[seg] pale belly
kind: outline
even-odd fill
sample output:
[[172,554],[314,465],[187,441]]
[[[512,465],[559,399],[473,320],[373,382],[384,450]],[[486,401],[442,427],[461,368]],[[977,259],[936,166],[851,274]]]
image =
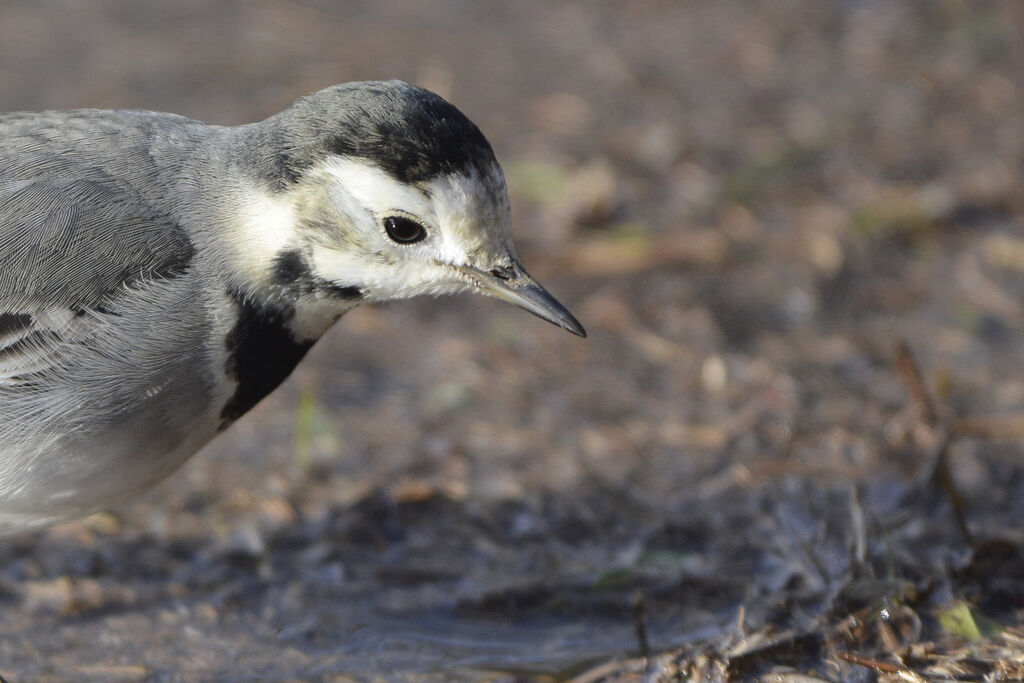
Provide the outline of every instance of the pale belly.
[[66,330],[60,342],[47,347],[43,367],[0,376],[0,535],[20,532],[81,516],[140,493],[168,475],[217,434],[222,424],[220,412],[235,386],[224,374],[223,338],[231,321],[219,325],[195,295],[195,287],[183,279],[173,282],[152,284],[148,291]]
[[[0,536],[40,528],[86,515],[140,494],[166,477],[216,435],[216,420],[203,428],[199,425],[188,434],[159,437],[135,438],[123,431],[106,436],[98,435],[89,439],[59,438],[31,448],[3,447],[0,451]],[[16,461],[29,466],[11,466]]]

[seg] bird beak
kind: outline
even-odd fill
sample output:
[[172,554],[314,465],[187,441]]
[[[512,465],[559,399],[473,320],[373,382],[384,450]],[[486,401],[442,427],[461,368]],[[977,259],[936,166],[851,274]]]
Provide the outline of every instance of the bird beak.
[[487,272],[471,266],[464,266],[460,269],[485,293],[517,306],[580,337],[587,337],[583,327],[569,311],[529,275],[518,261],[513,260],[510,265],[497,267]]

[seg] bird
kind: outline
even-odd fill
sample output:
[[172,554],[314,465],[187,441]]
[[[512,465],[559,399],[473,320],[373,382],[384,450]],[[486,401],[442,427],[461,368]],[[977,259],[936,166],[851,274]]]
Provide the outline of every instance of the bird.
[[502,170],[484,133],[457,108],[430,90],[396,80],[342,83],[303,97],[264,121],[236,126],[211,125],[178,115],[148,111],[84,109],[0,114],[0,536],[23,533],[91,514],[135,496],[158,483],[280,385],[322,335],[353,307],[418,296],[474,291],[510,302],[581,337],[587,336],[579,321],[526,271],[512,244],[509,194]]

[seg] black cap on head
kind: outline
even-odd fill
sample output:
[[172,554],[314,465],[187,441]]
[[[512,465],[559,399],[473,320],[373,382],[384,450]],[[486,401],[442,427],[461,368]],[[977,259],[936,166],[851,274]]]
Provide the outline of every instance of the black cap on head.
[[273,163],[272,180],[281,188],[297,181],[305,170],[332,154],[348,156],[372,162],[398,180],[409,183],[427,180],[440,175],[463,172],[475,167],[483,170],[496,162],[492,148],[475,124],[457,109],[435,93],[400,81],[348,83],[331,87],[299,100],[286,110],[257,126],[263,129],[258,137],[274,150],[261,161]]

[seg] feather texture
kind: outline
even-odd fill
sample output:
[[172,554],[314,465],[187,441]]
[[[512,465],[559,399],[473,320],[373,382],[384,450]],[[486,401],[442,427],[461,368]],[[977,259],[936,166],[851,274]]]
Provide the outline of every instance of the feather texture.
[[[206,341],[211,336],[194,262],[195,247],[182,223],[189,217],[173,212],[156,183],[181,169],[181,164],[158,163],[161,153],[189,140],[193,123],[179,117],[147,116],[70,112],[0,116],[0,333],[0,531],[8,520],[31,518],[43,523],[93,509],[100,497],[116,498],[167,473],[176,463],[161,466],[163,456],[186,444],[197,423],[201,423],[214,394]],[[110,478],[109,469],[114,461],[125,467],[126,479]],[[142,467],[149,452],[161,457]]]

